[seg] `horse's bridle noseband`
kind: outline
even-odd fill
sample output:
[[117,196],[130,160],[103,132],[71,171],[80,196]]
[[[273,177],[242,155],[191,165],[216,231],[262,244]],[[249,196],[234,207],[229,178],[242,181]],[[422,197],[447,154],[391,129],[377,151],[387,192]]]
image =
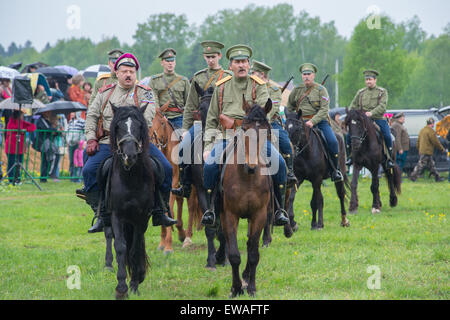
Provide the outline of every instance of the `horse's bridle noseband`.
[[[352,142],[356,140],[353,139],[358,139],[360,142],[360,146],[366,138],[368,134],[368,130],[367,129],[364,121],[361,121],[361,122],[363,126],[363,134],[359,136],[353,135],[351,135],[351,140]],[[355,122],[357,121],[352,119],[349,121],[355,121]]]
[[[310,139],[306,139],[307,141],[307,142],[300,150],[301,145],[298,144],[301,143],[301,138],[300,141],[296,144],[294,146],[295,152],[295,156],[299,156],[309,145],[310,143]],[[302,119],[296,119],[290,118],[289,121],[293,121],[297,123],[305,124],[306,120]],[[304,129],[303,127],[303,131],[305,131]],[[305,134],[306,136],[306,133]]]
[[[127,133],[127,134],[123,136],[120,140],[117,141],[117,147],[116,154],[120,156],[124,163],[128,158],[128,156],[122,151],[121,146],[123,142],[126,142],[131,141],[135,143],[137,147],[137,154],[141,154],[143,151],[142,142],[139,141],[136,137],[131,134]],[[130,170],[132,166],[129,167],[125,166],[125,168],[128,172]]]

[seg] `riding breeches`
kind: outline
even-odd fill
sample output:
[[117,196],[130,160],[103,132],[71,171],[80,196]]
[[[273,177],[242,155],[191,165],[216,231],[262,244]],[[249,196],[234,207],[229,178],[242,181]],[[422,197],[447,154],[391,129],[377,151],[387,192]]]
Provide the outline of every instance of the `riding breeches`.
[[[179,145],[179,152],[180,166],[191,164],[192,160],[191,154],[195,151],[191,147],[194,142],[195,138],[202,134],[202,128],[201,123],[194,122],[194,125],[189,129],[187,133],[182,140]],[[196,147],[202,148],[202,140],[198,139],[199,146]]]
[[288,155],[292,156],[292,149],[290,141],[289,136],[286,130],[280,125],[278,121],[276,121],[271,123],[272,129],[272,133],[274,133],[278,139],[279,147],[280,152],[284,155]]
[[327,142],[328,148],[331,154],[335,155],[338,154],[338,150],[339,150],[338,146],[338,142],[334,132],[329,124],[327,120],[323,120],[316,125],[318,129],[320,129],[323,134],[324,135]]
[[[220,164],[226,161],[221,159],[223,152],[230,141],[225,140],[221,140],[216,142],[209,156],[204,165],[204,188],[213,190],[218,183]],[[281,185],[286,183],[287,178],[286,165],[284,160],[276,148],[268,140],[263,151],[262,149],[262,154],[266,154],[270,164],[268,169],[267,174],[272,176],[274,183]]]
[[[85,191],[98,190],[97,184],[96,177],[97,170],[103,160],[112,155],[111,149],[109,144],[99,144],[99,151],[95,154],[93,156],[89,156],[83,168],[82,173],[84,181]],[[164,168],[165,173],[165,177],[162,185],[159,186],[162,192],[168,192],[171,190],[172,180],[172,166],[159,149],[151,143],[149,145],[149,155],[159,160],[162,164]]]
[[393,142],[392,144],[392,140],[390,128],[387,121],[385,120],[374,120],[377,125],[379,126],[384,139],[386,145],[389,149],[392,148]]

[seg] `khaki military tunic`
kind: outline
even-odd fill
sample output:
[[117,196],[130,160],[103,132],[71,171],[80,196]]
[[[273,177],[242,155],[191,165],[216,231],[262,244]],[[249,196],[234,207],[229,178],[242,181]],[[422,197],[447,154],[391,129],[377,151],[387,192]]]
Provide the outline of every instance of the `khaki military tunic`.
[[442,145],[437,137],[435,132],[431,127],[425,126],[419,133],[416,145],[419,155],[433,155],[434,151],[434,147],[444,153],[445,149]]
[[[89,107],[86,118],[85,131],[87,140],[96,139],[96,134],[98,122],[101,112],[103,115],[103,129],[110,132],[110,125],[113,117],[113,113],[111,103],[117,107],[135,105],[135,100],[134,95],[136,91],[139,107],[143,107],[148,104],[144,116],[147,121],[148,127],[152,127],[152,122],[155,115],[155,101],[153,93],[150,88],[140,85],[136,85],[129,89],[122,88],[119,84],[111,85],[100,90],[95,99]],[[110,144],[109,135],[101,139],[98,143],[106,144]],[[114,90],[108,101],[102,113],[102,107],[113,89]]]
[[353,100],[350,106],[350,109],[362,109],[367,112],[372,112],[372,120],[383,120],[386,111],[388,98],[388,93],[386,89],[376,86],[371,89],[366,87],[358,91]]
[[[220,114],[223,114],[229,117],[240,120],[244,119],[245,113],[242,108],[243,102],[243,94],[246,100],[249,104],[253,104],[252,98],[253,84],[255,84],[255,93],[256,99],[255,103],[263,107],[265,106],[269,97],[266,84],[260,79],[255,76],[248,76],[244,79],[239,79],[233,76],[221,84],[216,83],[217,87],[214,91],[211,101],[206,121],[205,136],[205,151],[212,151],[214,140],[225,139],[228,137],[223,136],[223,129],[219,121]],[[221,112],[219,109],[219,103],[220,87],[224,85]],[[221,132],[214,137],[214,134],[217,133],[216,128]]]
[[287,107],[289,112],[296,112],[301,109],[303,117],[312,117],[311,120],[314,125],[316,125],[320,122],[328,119],[329,103],[329,96],[326,88],[320,84],[314,83],[313,86],[314,86],[310,93],[299,103],[300,98],[306,93],[309,88],[302,84],[292,90],[290,94],[288,99],[288,103]]
[[398,121],[393,120],[395,121],[391,127],[391,130],[395,138],[395,144],[397,148],[397,150],[408,151],[410,147],[410,139],[406,128]]
[[[170,101],[169,108],[173,108],[176,109],[177,107],[181,110],[176,111],[170,110],[164,113],[164,114],[168,119],[172,119],[181,116],[184,112],[180,112],[186,104],[188,96],[190,85],[189,80],[185,77],[179,75],[175,73],[170,75],[169,74],[161,73],[162,74],[152,75],[149,85],[152,89],[155,95],[155,99],[159,105],[156,106],[160,107]],[[173,100],[169,92],[170,91],[165,89],[178,77],[182,78],[170,88],[175,98],[176,104]]]
[[275,120],[279,117],[279,112],[281,104],[282,99],[282,95],[281,88],[278,84],[271,80],[269,80],[266,84],[268,90],[269,96],[272,101],[272,108],[271,112],[267,115],[267,119],[271,122]]
[[111,72],[110,74],[105,74],[98,77],[95,82],[93,88],[91,96],[89,102],[89,106],[91,105],[94,100],[100,89],[110,85],[113,84],[117,83],[118,79],[115,72]]
[[197,110],[200,104],[200,100],[197,92],[195,88],[194,82],[198,83],[201,88],[206,91],[210,87],[216,88],[215,83],[220,80],[227,76],[233,74],[230,71],[222,69],[214,70],[209,68],[205,68],[197,72],[192,79],[188,96],[183,116],[183,128],[188,131],[192,126],[194,121],[193,116],[193,112]]

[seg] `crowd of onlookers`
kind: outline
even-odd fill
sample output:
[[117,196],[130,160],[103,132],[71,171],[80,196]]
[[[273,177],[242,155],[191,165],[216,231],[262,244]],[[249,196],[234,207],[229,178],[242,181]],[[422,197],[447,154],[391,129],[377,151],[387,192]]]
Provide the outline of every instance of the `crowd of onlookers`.
[[[83,147],[84,143],[84,134],[85,112],[58,114],[51,112],[46,112],[35,116],[30,109],[25,109],[21,112],[17,110],[0,109],[0,151],[6,153],[7,166],[2,168],[0,157],[0,178],[9,171],[9,183],[20,183],[20,171],[18,167],[10,171],[9,169],[16,163],[23,163],[27,144],[40,153],[41,166],[37,168],[40,172],[40,181],[46,183],[48,177],[58,182],[63,156],[67,153],[69,160],[69,174],[74,182],[78,182],[81,175]],[[45,104],[58,101],[76,101],[87,107],[92,91],[92,85],[79,73],[71,78],[46,78],[50,88],[51,95],[49,96],[43,85],[37,85],[34,91],[34,98]],[[12,97],[11,81],[7,79],[0,79],[0,102]],[[20,142],[18,146],[16,142],[17,132],[12,130],[19,130],[19,117],[20,121]]]

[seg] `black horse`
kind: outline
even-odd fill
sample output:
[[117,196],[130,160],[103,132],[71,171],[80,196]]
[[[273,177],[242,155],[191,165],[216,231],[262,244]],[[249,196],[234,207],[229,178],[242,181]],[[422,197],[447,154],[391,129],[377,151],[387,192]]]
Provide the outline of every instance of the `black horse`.
[[[312,218],[311,229],[321,229],[324,227],[323,220],[323,196],[321,190],[323,180],[330,177],[330,173],[325,147],[319,135],[305,125],[302,115],[302,111],[300,109],[297,113],[293,113],[287,112],[286,127],[291,141],[295,150],[294,155],[294,171],[298,181],[298,187],[305,180],[310,181],[313,187],[313,195],[310,203],[312,211]],[[346,173],[344,155],[345,150],[344,143],[339,137],[337,137],[339,145],[339,163],[340,169],[344,177],[344,181],[339,181],[335,182],[335,187],[340,201],[341,211],[341,226],[346,227],[350,225],[347,219],[345,205],[346,187],[348,180]],[[289,230],[291,223],[285,226],[285,235],[287,236],[293,233]],[[294,197],[290,197],[289,209],[293,206]],[[318,221],[315,219],[318,211]],[[290,218],[292,224],[293,217]]]
[[[197,137],[195,143],[197,144],[201,144],[202,148],[194,148],[193,150],[191,159],[193,164],[191,167],[192,179],[192,183],[197,192],[198,203],[203,213],[208,209],[207,202],[207,192],[203,184],[203,167],[204,163],[203,156],[203,135],[206,124],[206,119],[214,88],[210,86],[207,90],[203,90],[195,81],[194,85],[200,99],[199,109],[199,113],[202,123],[202,135]],[[208,252],[206,268],[213,270],[216,268],[216,265],[223,265],[227,262],[226,253],[225,238],[223,234],[220,223],[213,226],[205,226],[205,233],[208,245]],[[219,247],[216,252],[214,241],[216,236],[219,241]],[[218,209],[220,205],[219,197],[216,197],[215,206]],[[198,161],[193,161],[196,159],[201,159],[201,163]],[[195,151],[199,152],[196,155]]]
[[353,175],[351,185],[351,195],[349,213],[357,213],[358,205],[357,187],[359,174],[362,167],[366,167],[371,173],[372,177],[371,191],[373,195],[372,213],[379,213],[382,205],[379,192],[379,182],[378,171],[381,163],[383,168],[388,182],[390,194],[390,206],[395,207],[398,201],[397,194],[401,194],[401,171],[397,164],[393,169],[387,169],[386,162],[384,158],[382,135],[377,133],[374,123],[366,116],[365,111],[356,109],[346,110],[346,115],[345,124],[348,128],[351,139],[351,145],[353,164]]
[[115,240],[114,244],[118,266],[117,278],[118,282],[116,289],[116,299],[122,299],[128,296],[128,288],[126,283],[127,267],[131,279],[129,284],[132,292],[138,294],[138,285],[144,281],[148,267],[148,257],[145,250],[145,241],[144,234],[147,228],[151,210],[154,206],[155,198],[155,177],[148,151],[149,145],[149,139],[147,122],[143,115],[146,107],[140,109],[136,107],[120,107],[112,106],[114,115],[110,128],[110,135],[111,147],[113,154],[108,201],[107,206],[112,214],[112,228]]

